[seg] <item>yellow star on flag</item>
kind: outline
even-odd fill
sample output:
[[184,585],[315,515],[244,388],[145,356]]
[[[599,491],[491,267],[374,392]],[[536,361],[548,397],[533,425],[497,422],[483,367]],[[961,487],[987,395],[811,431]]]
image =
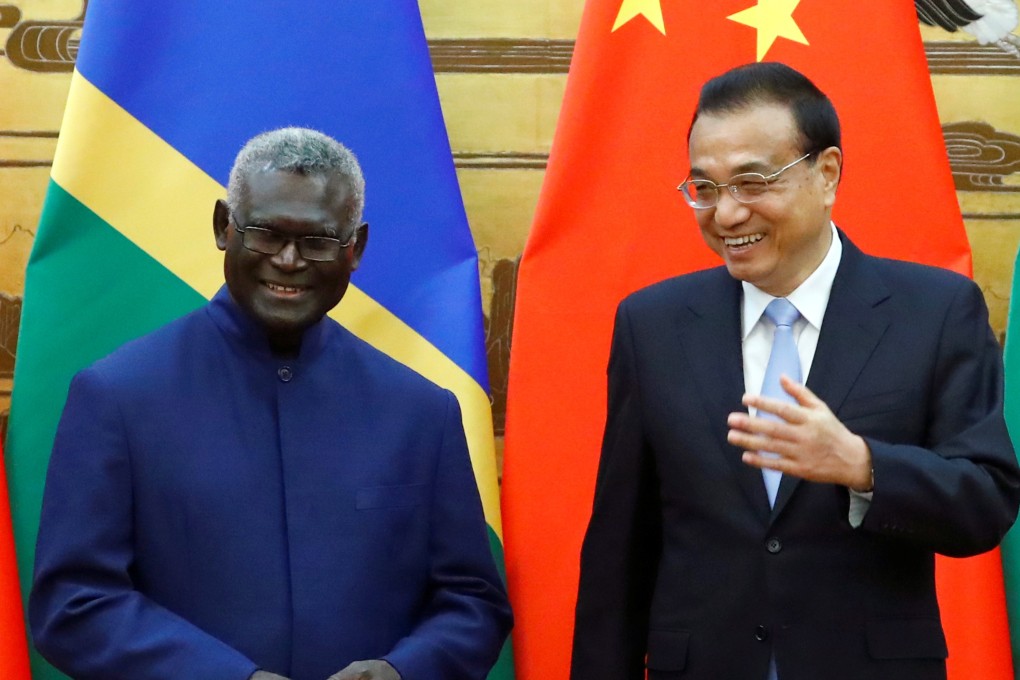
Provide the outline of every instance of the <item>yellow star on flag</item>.
[[809,44],[792,15],[801,0],[758,0],[757,5],[732,15],[726,18],[757,29],[757,61],[761,62],[777,38],[781,37],[804,44]]
[[623,0],[612,31],[616,31],[621,26],[639,15],[643,16],[664,35],[666,34],[661,5],[661,0]]

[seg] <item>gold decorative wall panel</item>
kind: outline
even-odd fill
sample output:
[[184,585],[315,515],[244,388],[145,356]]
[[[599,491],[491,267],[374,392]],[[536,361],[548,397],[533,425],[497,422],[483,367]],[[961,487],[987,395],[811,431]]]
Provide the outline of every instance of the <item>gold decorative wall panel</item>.
[[[584,0],[420,0],[420,5],[466,209],[479,251],[496,424],[501,433],[517,265],[534,212],[552,140]],[[0,4],[0,207],[0,413],[5,415],[10,392],[25,267],[41,208],[80,33],[84,4],[81,0],[24,0]],[[965,33],[920,26],[958,194],[974,253],[975,275],[988,300],[997,332],[1003,330],[1020,232],[1020,58],[997,46],[982,46]],[[910,190],[909,167],[899,191]],[[924,216],[889,216],[891,223]]]

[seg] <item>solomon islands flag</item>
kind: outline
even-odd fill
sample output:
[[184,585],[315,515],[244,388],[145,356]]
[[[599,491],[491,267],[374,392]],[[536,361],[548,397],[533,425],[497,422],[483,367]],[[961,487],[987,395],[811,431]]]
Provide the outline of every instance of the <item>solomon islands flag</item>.
[[[214,201],[224,196],[230,164],[244,142],[259,132],[288,125],[314,127],[340,140],[358,155],[368,184],[365,219],[373,225],[372,247],[341,304],[331,315],[365,340],[456,394],[461,404],[469,447],[497,562],[502,570],[502,539],[476,254],[460,195],[417,3],[410,0],[267,2],[184,0],[171,3],[139,3],[132,0],[93,0],[89,4],[46,200],[28,267],[8,443],[11,497],[23,592],[28,593],[47,460],[70,378],[76,371],[124,343],[201,305],[222,283],[222,255],[214,246],[211,222]],[[512,678],[512,663],[508,646],[490,678]],[[33,653],[35,678],[61,677]]]

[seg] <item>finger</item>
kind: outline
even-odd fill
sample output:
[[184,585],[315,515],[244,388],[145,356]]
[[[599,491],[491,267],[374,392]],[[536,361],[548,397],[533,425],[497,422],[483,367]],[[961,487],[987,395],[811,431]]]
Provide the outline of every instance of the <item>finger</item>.
[[742,462],[750,466],[760,469],[769,469],[778,471],[787,474],[791,473],[795,468],[794,464],[790,461],[782,457],[766,455],[758,451],[747,450],[742,453]]
[[792,424],[800,424],[806,421],[806,416],[799,404],[791,403],[787,401],[759,395],[745,394],[742,400],[742,404],[756,409],[760,412],[768,413]]
[[800,406],[810,408],[824,403],[805,385],[790,378],[784,374],[780,378],[781,385],[785,392],[794,398]]
[[356,661],[349,664],[328,679],[329,680],[360,680],[363,678],[364,666],[364,662],[360,661]]
[[731,412],[727,417],[727,424],[729,427],[741,430],[750,431],[752,426],[751,421],[751,416],[745,412]]
[[727,419],[727,424],[733,430],[751,434],[763,435],[772,438],[786,440],[793,440],[795,433],[792,425],[782,420],[769,417],[753,416],[743,412],[732,412]]
[[766,435],[758,435],[732,429],[727,432],[727,439],[729,443],[739,448],[751,451],[761,451],[770,452],[783,457],[796,456],[796,448],[793,443],[782,439],[770,437]]

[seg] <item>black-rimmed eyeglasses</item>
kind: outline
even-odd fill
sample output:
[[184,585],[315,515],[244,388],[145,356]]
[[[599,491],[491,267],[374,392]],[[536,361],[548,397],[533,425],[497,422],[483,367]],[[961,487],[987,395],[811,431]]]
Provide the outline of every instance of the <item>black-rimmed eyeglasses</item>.
[[707,209],[717,206],[721,189],[726,187],[737,202],[748,204],[762,200],[768,192],[770,183],[774,181],[784,172],[812,155],[808,153],[793,161],[770,175],[765,175],[758,173],[743,173],[732,176],[727,183],[718,184],[706,179],[687,179],[677,187],[688,204],[695,209]]
[[235,218],[233,228],[242,235],[242,243],[245,248],[254,252],[267,255],[278,255],[288,243],[294,242],[301,257],[307,261],[327,262],[336,260],[342,250],[355,244],[357,240],[356,231],[347,242],[342,242],[338,239],[324,236],[302,236],[294,237],[285,235],[273,229],[253,226],[241,227]]

